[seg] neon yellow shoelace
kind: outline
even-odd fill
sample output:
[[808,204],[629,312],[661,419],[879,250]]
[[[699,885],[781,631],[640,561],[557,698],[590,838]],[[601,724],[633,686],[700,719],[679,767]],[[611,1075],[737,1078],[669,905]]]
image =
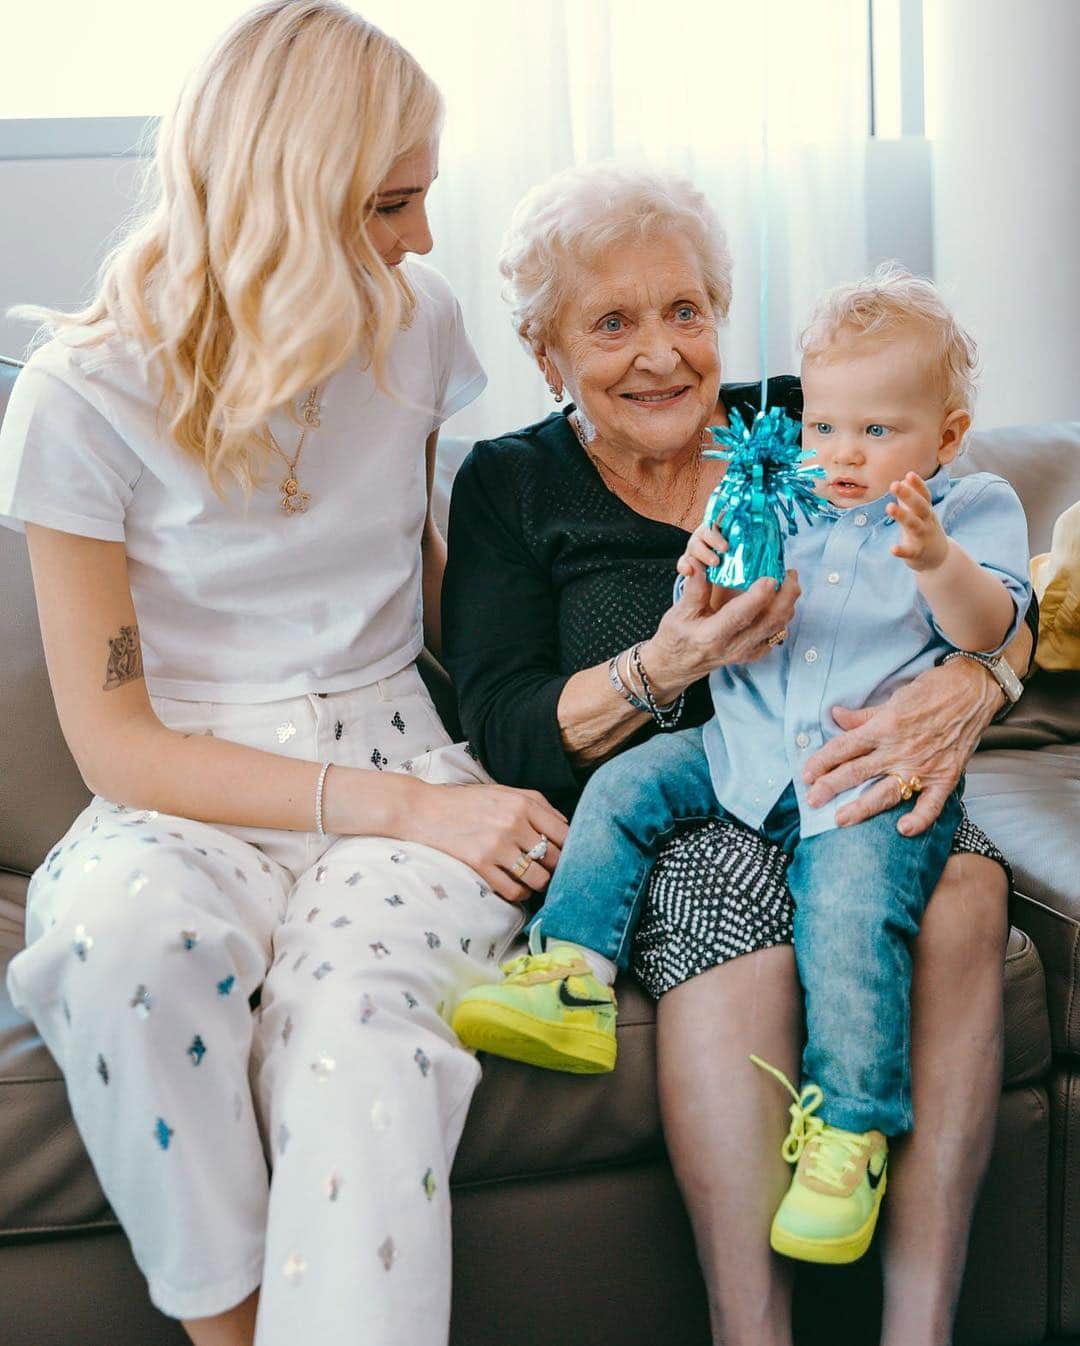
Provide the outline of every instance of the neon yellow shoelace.
[[823,1091],[814,1083],[807,1084],[800,1093],[780,1070],[751,1053],[749,1060],[778,1080],[792,1097],[793,1101],[789,1108],[791,1122],[788,1134],[781,1147],[782,1156],[790,1164],[796,1163],[808,1143],[823,1132],[825,1124],[821,1118],[814,1115],[823,1101]]
[[545,953],[537,954],[522,954],[502,964],[501,969],[508,978],[527,971],[547,971],[554,967],[555,963],[551,954]]
[[501,969],[507,978],[526,972],[549,972],[554,969],[567,970],[567,966],[564,960],[557,960],[555,956],[558,946],[549,952],[544,950],[540,924],[538,921],[529,932],[528,951],[501,964]]
[[831,1128],[826,1133],[826,1123],[815,1114],[823,1101],[823,1092],[818,1085],[809,1082],[799,1093],[782,1072],[755,1055],[751,1055],[749,1060],[778,1080],[794,1100],[789,1108],[791,1122],[788,1134],[781,1147],[782,1156],[789,1164],[795,1164],[811,1141],[818,1141],[808,1158],[806,1176],[841,1191],[845,1188],[844,1175],[853,1171],[865,1150],[866,1142],[850,1134]]
[[808,1177],[842,1192],[847,1191],[845,1175],[854,1171],[866,1148],[866,1142],[846,1133],[830,1130],[827,1134],[818,1138],[818,1143],[809,1156],[806,1172]]

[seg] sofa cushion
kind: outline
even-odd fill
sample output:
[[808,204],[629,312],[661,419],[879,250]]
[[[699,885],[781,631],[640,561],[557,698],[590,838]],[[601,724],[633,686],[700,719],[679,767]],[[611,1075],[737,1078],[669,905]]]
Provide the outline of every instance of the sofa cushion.
[[[488,1058],[452,1176],[455,1185],[515,1175],[525,1176],[590,1168],[663,1154],[654,1080],[654,1008],[629,977],[620,981],[619,1065],[614,1073],[600,1077],[570,1077]],[[70,1115],[62,1074],[34,1028],[15,1011],[6,992],[0,989],[0,1160],[4,1197],[0,1205],[0,1238],[67,1228],[107,1227],[115,1223]],[[0,957],[0,980],[4,977],[10,956]]]
[[0,630],[0,686],[3,690],[4,731],[0,736],[0,867],[30,873],[39,865],[52,844],[61,836],[90,797],[63,739],[54,706],[42,648],[25,537],[0,526],[0,587],[3,621]]
[[974,431],[969,437],[963,452],[951,470],[958,475],[978,471],[989,471],[1004,477],[1011,483],[1022,501],[1028,521],[1030,552],[1035,555],[1049,550],[1053,525],[1062,510],[1080,498],[1080,420]]
[[1025,684],[1023,696],[1005,719],[988,727],[982,737],[979,749],[1018,748],[1033,749],[1049,745],[1080,743],[1080,670],[1053,671],[1038,670]]
[[[485,1057],[483,1078],[471,1108],[453,1172],[454,1185],[573,1172],[640,1160],[664,1152],[655,1081],[655,1011],[652,1003],[628,976],[619,980],[619,1059],[616,1071],[605,1076],[570,1076]],[[32,1026],[16,1014],[6,994],[0,989],[0,1160],[4,1197],[0,1205],[0,1240],[59,1229],[104,1227],[115,1223],[73,1123],[61,1074]],[[1012,931],[1005,965],[1006,1085],[1020,1085],[1043,1078],[1049,1067],[1049,1039],[1042,971],[1034,945],[1023,933]],[[0,958],[1,979],[10,955]]]
[[[73,1122],[62,1075],[33,1027],[17,1015],[5,991],[0,993],[0,1170],[4,1200],[0,1204],[0,1236],[111,1226],[115,1223]],[[7,954],[0,961],[0,976],[6,975]]]
[[1034,941],[1020,929],[1011,928],[1006,951],[1004,997],[1005,1029],[1003,1082],[1006,1089],[1037,1082],[1045,1078],[1053,1063],[1044,971]]
[[23,946],[24,938],[26,891],[28,881],[25,876],[0,870],[0,955],[13,953]]
[[619,1004],[617,1069],[609,1075],[573,1076],[534,1068],[484,1055],[482,1081],[469,1114],[453,1173],[454,1182],[565,1171],[633,1159],[663,1151],[655,1077],[655,1006],[629,976],[622,976],[616,986]]
[[969,764],[965,802],[972,819],[992,837],[1012,864],[1020,897],[1012,917],[1033,939],[1040,951],[1047,982],[1047,999],[1054,1052],[1080,1055],[1080,850],[1077,823],[1080,813],[1080,742],[1028,749],[998,749],[977,753]]

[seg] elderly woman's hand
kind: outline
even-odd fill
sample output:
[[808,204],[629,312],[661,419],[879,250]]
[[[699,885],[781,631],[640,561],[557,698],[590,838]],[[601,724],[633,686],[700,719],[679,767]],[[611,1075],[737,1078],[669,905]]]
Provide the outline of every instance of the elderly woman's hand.
[[732,663],[751,663],[772,652],[771,638],[780,634],[791,620],[800,591],[795,571],[789,571],[779,591],[770,579],[759,580],[746,591],[727,590],[710,585],[701,566],[688,566],[681,598],[663,615],[655,635],[643,644],[641,654],[658,700],[663,704],[715,668]]
[[1001,693],[986,672],[973,662],[960,659],[929,670],[895,692],[885,704],[855,711],[842,707],[833,708],[833,717],[845,732],[825,744],[807,761],[803,779],[813,784],[807,799],[818,808],[843,791],[877,777],[883,778],[837,812],[837,823],[846,827],[896,806],[898,790],[894,772],[906,778],[917,774],[923,786],[912,809],[897,821],[897,830],[908,837],[920,834],[931,825],[959,780],[984,730],[1001,704]]

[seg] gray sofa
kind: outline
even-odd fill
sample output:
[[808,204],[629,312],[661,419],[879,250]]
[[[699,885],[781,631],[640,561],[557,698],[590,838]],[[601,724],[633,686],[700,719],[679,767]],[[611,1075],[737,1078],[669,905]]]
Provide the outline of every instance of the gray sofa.
[[[603,1346],[708,1346],[707,1314],[689,1230],[664,1152],[654,1085],[654,1009],[630,979],[622,980],[619,1069],[607,1077],[571,1078],[489,1060],[455,1165],[455,1346],[549,1346],[553,1312],[558,1339],[579,1334]],[[1010,1346],[1080,1337],[1080,800],[1079,683],[1074,675],[1039,676],[1012,721],[997,729],[969,771],[969,807],[1015,861],[1018,885],[1004,974],[1007,1028],[1006,1074],[991,1166],[977,1212],[957,1338],[974,1346]],[[40,1039],[0,994],[0,1346],[161,1346],[186,1340],[180,1330],[153,1310],[70,1118],[62,1078]],[[0,528],[0,697],[0,972],[21,944],[26,879],[87,796],[60,735],[47,684],[23,539]],[[1044,550],[1055,513],[1080,493],[1080,424],[978,436],[968,462],[1000,469],[1015,480],[1029,511],[1034,547]],[[877,1266],[872,1256],[854,1269],[802,1273],[796,1301],[800,1343],[876,1341]],[[825,1304],[840,1327],[821,1337],[811,1326]],[[0,413],[18,366],[0,361]],[[443,463],[446,478],[454,467],[452,444]]]

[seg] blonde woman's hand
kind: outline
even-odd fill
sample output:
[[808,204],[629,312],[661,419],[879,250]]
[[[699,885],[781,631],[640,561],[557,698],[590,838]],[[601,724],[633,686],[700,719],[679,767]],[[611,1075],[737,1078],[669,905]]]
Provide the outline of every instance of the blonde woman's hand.
[[[800,591],[796,571],[789,570],[780,589],[768,578],[760,580],[743,592],[711,585],[705,577],[704,567],[688,549],[678,566],[685,580],[681,597],[664,615],[654,636],[642,645],[641,656],[661,705],[714,669],[728,664],[751,663],[775,652],[769,640],[783,632],[792,618]],[[711,529],[699,541],[708,546]]]
[[[504,900],[517,903],[545,890],[568,832],[568,820],[537,791],[496,785],[435,785],[414,781],[419,788],[401,837],[425,844],[465,863]],[[525,869],[520,864],[527,851],[540,844],[542,836],[549,840],[543,860],[531,860]]]

